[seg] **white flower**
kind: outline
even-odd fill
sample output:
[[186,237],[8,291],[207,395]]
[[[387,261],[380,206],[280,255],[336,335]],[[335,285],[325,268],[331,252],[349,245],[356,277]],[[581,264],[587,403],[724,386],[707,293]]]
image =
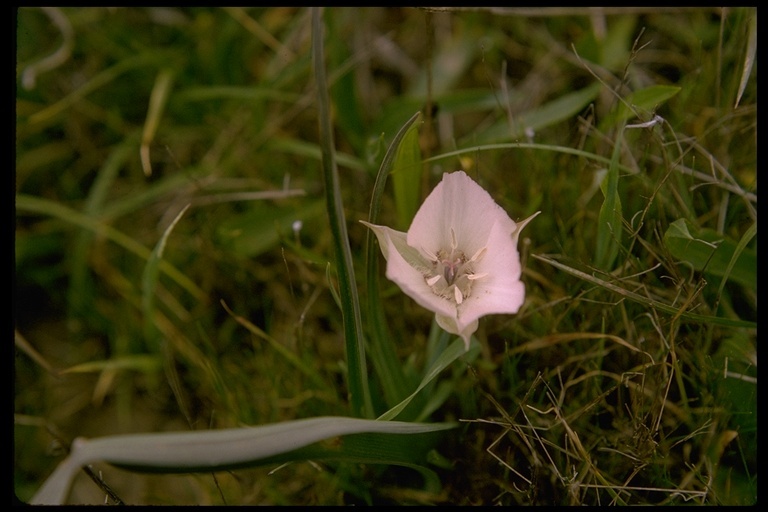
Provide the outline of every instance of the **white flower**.
[[487,192],[463,172],[445,173],[442,180],[426,199],[416,214],[407,233],[364,222],[376,235],[387,264],[386,276],[423,307],[435,312],[437,324],[448,332],[462,337],[468,350],[471,335],[477,330],[479,317],[490,314],[516,313],[524,302],[525,289],[521,279],[521,267],[517,244],[520,232],[539,212],[516,224]]

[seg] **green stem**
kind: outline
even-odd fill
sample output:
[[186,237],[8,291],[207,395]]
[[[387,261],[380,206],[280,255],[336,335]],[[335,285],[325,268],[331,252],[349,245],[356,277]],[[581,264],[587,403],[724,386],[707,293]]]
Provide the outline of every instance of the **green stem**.
[[352,257],[347,232],[339,183],[331,121],[329,95],[324,64],[322,9],[315,6],[312,10],[312,32],[313,60],[318,101],[319,130],[327,209],[335,247],[345,338],[348,377],[348,390],[353,414],[359,417],[372,417],[373,411],[368,383],[359,299],[355,281]]

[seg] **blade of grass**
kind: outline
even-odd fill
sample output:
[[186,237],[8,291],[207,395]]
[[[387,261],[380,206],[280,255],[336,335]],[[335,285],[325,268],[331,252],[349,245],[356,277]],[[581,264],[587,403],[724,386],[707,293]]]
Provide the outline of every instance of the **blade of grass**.
[[[68,290],[68,301],[69,315],[72,319],[77,315],[85,313],[91,306],[90,302],[92,293],[88,286],[90,271],[88,264],[88,252],[93,239],[93,232],[84,228],[78,235],[69,256],[70,280]],[[95,180],[89,191],[83,212],[87,218],[97,218],[101,216],[102,209],[108,201],[108,194],[122,166],[134,152],[138,141],[138,132],[135,132],[111,151],[108,157],[97,173]]]
[[[281,138],[275,138],[269,141],[268,148],[271,151],[279,151],[304,157],[309,157],[321,161],[322,157],[322,153],[320,147],[316,144],[297,139]],[[351,170],[364,171],[368,170],[365,163],[353,155],[345,153],[336,153],[336,159],[338,164]]]
[[42,10],[59,30],[62,37],[62,42],[60,47],[51,54],[27,66],[22,73],[22,84],[24,88],[29,90],[35,88],[37,76],[43,73],[51,71],[65,63],[71,56],[75,40],[75,35],[72,25],[67,17],[59,8],[53,7],[41,7]]
[[755,61],[757,42],[757,15],[756,13],[750,18],[749,27],[749,33],[747,46],[745,54],[741,79],[734,108],[737,108],[740,102],[747,85]]
[[164,69],[159,72],[156,78],[155,83],[150,96],[148,109],[141,140],[140,152],[142,167],[146,176],[150,176],[152,173],[150,153],[150,146],[155,136],[166,103],[170,92],[174,74],[172,70],[168,69]]
[[324,389],[328,387],[327,384],[320,375],[312,367],[307,365],[284,345],[280,343],[258,327],[243,317],[238,315],[231,310],[222,299],[220,303],[230,316],[256,336],[268,342],[272,348],[281,355],[298,370],[309,378],[317,386]]
[[648,307],[653,308],[689,321],[733,327],[756,329],[758,325],[754,322],[706,315],[701,315],[684,311],[682,312],[677,308],[668,304],[653,300],[620,287],[616,285],[568,266],[546,256],[534,254],[530,254],[535,258],[545,262],[576,277],[611,291],[623,297]]
[[653,85],[646,88],[638,90],[621,99],[616,109],[600,122],[601,129],[606,129],[615,124],[624,122],[636,117],[642,121],[646,121],[653,117],[652,113],[668,100],[676,95],[680,92],[681,88],[676,86],[662,85]]
[[[471,154],[484,151],[520,149],[532,149],[550,151],[572,155],[593,160],[600,163],[609,164],[611,159],[603,156],[594,154],[587,151],[565,146],[558,146],[546,144],[513,142],[511,143],[480,144],[436,155],[425,159],[427,163],[460,156],[466,154]],[[621,170],[631,171],[628,167],[620,166]]]
[[[372,361],[380,379],[387,405],[391,408],[405,397],[410,387],[397,357],[392,338],[388,331],[380,294],[378,269],[379,259],[375,248],[376,236],[367,229],[365,252],[367,292],[367,309],[371,343]],[[413,125],[420,118],[421,113],[417,112],[402,126],[393,139],[384,156],[375,181],[369,210],[368,221],[376,225],[388,177],[400,143]]]
[[[448,397],[444,394],[452,392],[452,387],[446,382],[441,382],[442,389],[435,390],[435,386],[438,381],[433,381],[424,386],[419,396],[417,396],[406,411],[406,415],[416,413],[413,419],[410,415],[401,419],[412,419],[416,421],[422,421]],[[433,367],[452,340],[454,336],[441,328],[433,318],[427,342],[425,363],[421,370],[426,372]]]
[[116,357],[106,360],[102,360],[90,361],[72,366],[61,371],[62,374],[67,373],[89,373],[102,372],[108,370],[134,370],[148,373],[161,368],[162,363],[158,357],[154,355],[139,354],[129,355]]
[[142,277],[142,310],[144,318],[144,333],[145,339],[149,344],[149,346],[154,347],[157,330],[154,320],[154,305],[155,291],[159,276],[159,267],[166,245],[168,237],[190,205],[188,203],[177,215],[164,231],[146,263]]
[[[15,197],[17,211],[22,211],[50,216],[91,231],[99,236],[103,236],[129,252],[147,261],[151,255],[151,251],[140,243],[118,230],[98,220],[83,214],[63,205],[44,199],[23,194],[19,194]],[[197,285],[178,269],[167,262],[161,261],[158,265],[160,270],[198,300],[205,300],[207,296]]]
[[315,7],[312,11],[312,56],[317,92],[320,141],[322,152],[322,165],[328,214],[334,241],[339,283],[339,292],[342,303],[342,315],[344,327],[347,365],[348,390],[353,414],[359,417],[372,417],[373,411],[368,383],[365,350],[359,301],[355,280],[352,256],[347,233],[337,167],[331,119],[329,94],[325,71],[324,60],[322,9]]
[[189,87],[181,90],[173,96],[175,100],[187,102],[208,101],[219,99],[233,100],[240,103],[247,102],[253,102],[265,100],[272,100],[289,104],[294,104],[302,98],[300,94],[284,91],[274,88],[254,86],[232,86],[211,85],[207,86]]
[[[755,221],[743,235],[739,241],[728,263],[719,287],[717,296],[721,297],[724,287],[741,255],[744,251],[747,245],[756,235],[757,228],[757,224]],[[757,290],[756,268],[755,264],[755,279],[753,283],[755,291]]]
[[[484,151],[515,149],[526,149],[550,151],[577,156],[609,165],[612,159],[572,147],[533,143],[523,143],[515,142],[510,143],[486,144],[476,145],[445,153],[425,159],[425,163],[456,157],[466,154],[471,154]],[[736,185],[681,165],[676,165],[675,170],[682,174],[691,176],[707,184],[729,191],[750,202],[757,203],[757,197],[755,193],[749,192]],[[630,167],[619,164],[618,169],[623,172],[634,172]]]
[[98,74],[82,86],[60,100],[29,116],[28,125],[34,125],[50,121],[81,99],[96,90],[116,79],[122,74],[133,69],[154,64],[170,56],[154,49],[153,50],[125,59]]

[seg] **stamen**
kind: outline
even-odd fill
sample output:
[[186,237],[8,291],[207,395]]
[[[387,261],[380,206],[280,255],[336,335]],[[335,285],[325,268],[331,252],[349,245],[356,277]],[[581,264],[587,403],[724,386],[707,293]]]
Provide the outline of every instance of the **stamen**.
[[[458,250],[458,242],[454,228],[450,226],[450,250],[442,247],[434,253],[424,247],[420,247],[422,254],[426,255],[431,264],[431,269],[425,269],[424,274],[425,281],[435,294],[443,298],[454,301],[458,305],[462,304],[466,298],[471,295],[471,282],[489,275],[487,273],[473,274],[472,264],[480,260],[486,253],[488,247],[482,247],[473,255],[472,259],[467,260],[463,251]],[[441,277],[445,282],[441,284]]]
[[475,262],[480,260],[484,255],[487,250],[487,247],[483,247],[477,251],[470,259],[469,262]]
[[422,252],[426,255],[428,260],[432,261],[436,261],[438,259],[437,255],[433,253],[427,249],[423,247],[421,247]]

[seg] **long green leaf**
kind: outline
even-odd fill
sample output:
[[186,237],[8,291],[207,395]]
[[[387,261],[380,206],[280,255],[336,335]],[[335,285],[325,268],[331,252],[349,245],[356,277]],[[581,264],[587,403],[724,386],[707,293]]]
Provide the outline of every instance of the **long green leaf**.
[[[365,252],[367,292],[367,310],[370,329],[372,361],[381,383],[387,405],[391,407],[402,400],[407,394],[409,387],[393,345],[393,338],[389,335],[381,301],[378,270],[379,264],[378,252],[375,248],[376,236],[367,229]],[[387,180],[400,143],[421,115],[418,111],[402,126],[393,139],[381,163],[374,186],[369,211],[368,222],[376,225]]]
[[410,124],[396,148],[396,155],[391,168],[395,200],[399,230],[406,230],[418,209],[420,195],[420,189],[422,164],[418,128],[418,124]]
[[[391,420],[398,416],[418,393],[423,389],[442,371],[460,357],[467,353],[464,342],[461,338],[456,338],[453,343],[446,348],[430,368],[415,391],[401,402],[378,418],[380,420]],[[473,343],[476,343],[473,338]]]
[[351,405],[354,414],[360,417],[371,417],[373,412],[367,376],[366,358],[359,301],[340,188],[331,120],[329,95],[324,63],[322,9],[317,7],[312,9],[312,57],[317,90],[320,139],[327,208],[335,249],[345,337],[348,385]]
[[475,144],[480,143],[487,143],[495,141],[515,139],[524,135],[528,131],[533,130],[534,132],[553,125],[571,118],[584,109],[598,95],[600,88],[600,84],[593,84],[580,90],[565,95],[543,105],[515,116],[511,127],[507,118],[496,123],[482,132],[477,134],[473,133],[459,144],[463,145],[470,142]]
[[[82,466],[99,461],[137,470],[159,472],[202,472],[217,471],[257,465],[278,460],[276,456],[285,455],[285,460],[294,460],[289,454],[319,441],[340,436],[367,433],[413,435],[442,431],[457,426],[452,423],[427,424],[398,422],[387,422],[344,417],[319,417],[308,419],[291,421],[256,427],[188,432],[174,432],[110,436],[88,440],[77,439],[68,458],[64,459],[31,500],[31,504],[64,504],[72,479]],[[359,459],[366,455],[357,447],[350,455]],[[343,442],[342,449],[334,451],[335,458],[344,458]],[[418,460],[411,460],[412,465]]]
[[718,289],[718,296],[721,295],[726,282],[731,275],[737,273],[734,271],[743,272],[747,272],[754,271],[754,276],[747,280],[747,285],[757,291],[757,258],[755,253],[753,262],[749,261],[750,252],[746,252],[746,247],[757,234],[757,224],[755,221],[743,235],[734,249],[732,254],[723,274],[723,278]]
[[601,184],[601,189],[604,195],[604,201],[600,209],[598,217],[597,236],[595,259],[595,264],[599,269],[610,270],[618,254],[623,232],[621,206],[621,200],[618,192],[619,170],[619,159],[623,142],[623,126],[619,131],[616,139],[610,164],[606,175]]

